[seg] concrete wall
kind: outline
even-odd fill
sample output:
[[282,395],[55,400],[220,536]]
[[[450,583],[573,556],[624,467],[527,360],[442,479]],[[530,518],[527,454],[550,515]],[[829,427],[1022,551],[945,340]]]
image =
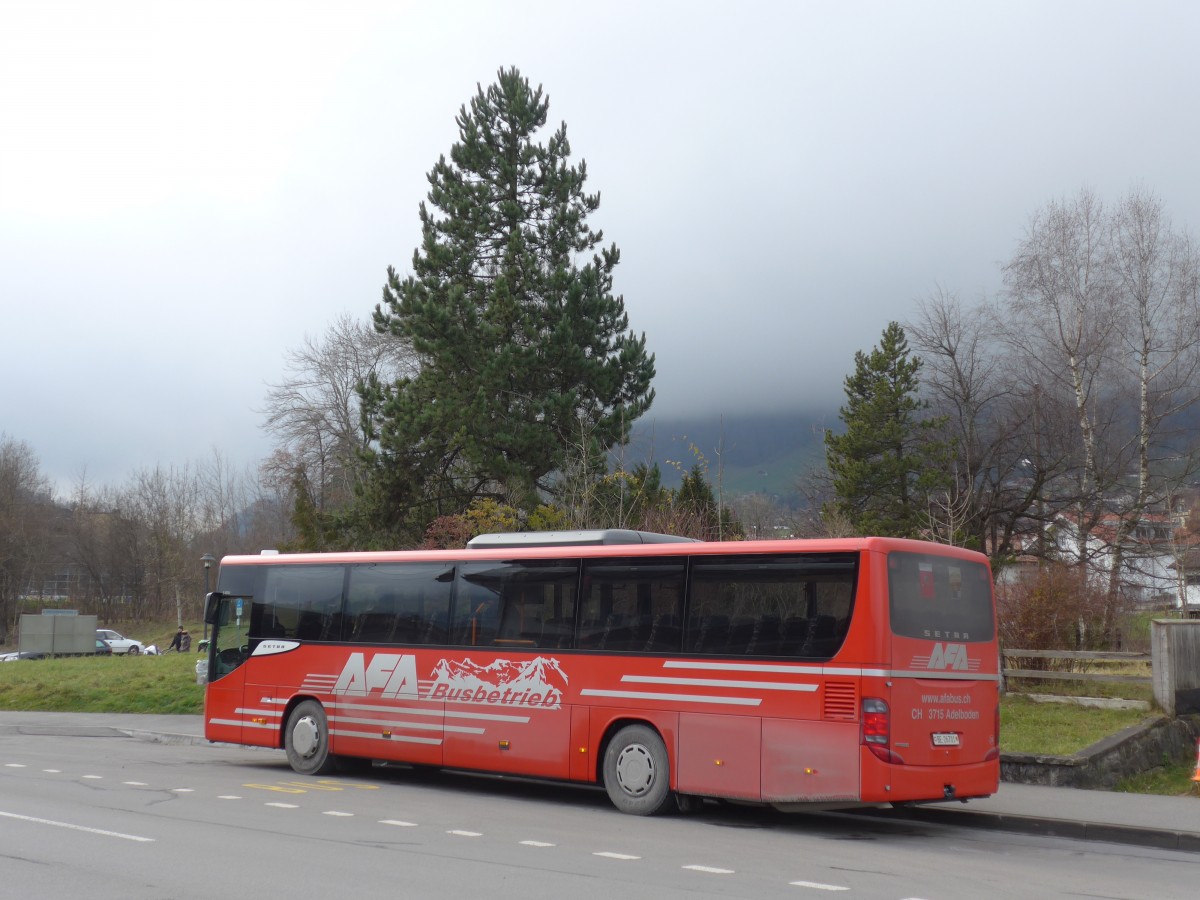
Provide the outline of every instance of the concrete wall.
[[1170,716],[1200,714],[1200,620],[1154,620],[1151,624],[1151,643],[1153,690],[1156,704]]
[[1193,717],[1172,719],[1160,715],[1106,738],[1079,753],[1065,757],[1029,754],[1001,754],[1001,780],[1008,782],[1094,789],[1110,789],[1125,778],[1152,770],[1165,762],[1195,759],[1197,736],[1200,732],[1200,718]]

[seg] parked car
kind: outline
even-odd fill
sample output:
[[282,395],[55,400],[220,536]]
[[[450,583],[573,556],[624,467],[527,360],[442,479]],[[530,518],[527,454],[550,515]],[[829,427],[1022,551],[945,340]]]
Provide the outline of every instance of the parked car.
[[97,629],[96,636],[108,644],[113,654],[124,655],[138,655],[144,652],[145,648],[142,642],[124,637],[118,632],[107,629]]
[[45,658],[47,654],[39,651],[26,651],[22,652],[11,652],[0,655],[0,662],[6,662],[22,660],[32,660]]
[[94,655],[113,655],[113,649],[109,643],[97,636],[96,641],[96,646],[94,651]]

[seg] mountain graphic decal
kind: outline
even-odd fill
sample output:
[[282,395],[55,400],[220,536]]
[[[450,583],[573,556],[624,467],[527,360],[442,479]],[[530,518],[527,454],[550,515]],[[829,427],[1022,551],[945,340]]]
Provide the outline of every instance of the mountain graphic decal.
[[561,668],[557,659],[538,656],[531,660],[519,662],[499,658],[486,665],[480,665],[469,658],[453,659],[442,658],[433,668],[429,698],[449,702],[483,703],[496,705],[553,708],[559,707],[569,679]]

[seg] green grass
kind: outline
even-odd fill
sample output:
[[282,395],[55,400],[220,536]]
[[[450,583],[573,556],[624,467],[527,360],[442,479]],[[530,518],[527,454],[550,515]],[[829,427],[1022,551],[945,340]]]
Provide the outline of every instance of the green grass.
[[195,667],[199,655],[171,653],[159,656],[99,656],[17,661],[0,663],[0,710],[173,714],[201,714],[203,707],[203,686],[196,684]]
[[1180,763],[1164,762],[1164,765],[1120,782],[1115,789],[1121,792],[1177,796],[1197,794],[1198,784],[1192,780],[1195,773],[1195,766],[1192,762]]
[[1146,711],[1085,708],[1071,704],[1037,703],[1019,695],[1005,694],[1001,704],[1001,752],[1058,755],[1070,755],[1082,750],[1107,736],[1143,721],[1147,716]]

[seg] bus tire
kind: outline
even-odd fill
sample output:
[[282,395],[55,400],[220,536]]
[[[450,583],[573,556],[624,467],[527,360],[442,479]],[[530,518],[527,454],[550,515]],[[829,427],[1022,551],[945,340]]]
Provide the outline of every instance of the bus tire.
[[297,773],[305,775],[322,775],[334,772],[336,760],[330,752],[327,717],[321,704],[313,700],[304,700],[295,707],[288,719],[284,736],[285,749],[289,763]]
[[605,752],[602,771],[604,785],[612,803],[621,812],[636,815],[655,815],[665,811],[671,799],[669,763],[665,745],[656,731],[645,725],[630,725],[621,729],[610,741]]

